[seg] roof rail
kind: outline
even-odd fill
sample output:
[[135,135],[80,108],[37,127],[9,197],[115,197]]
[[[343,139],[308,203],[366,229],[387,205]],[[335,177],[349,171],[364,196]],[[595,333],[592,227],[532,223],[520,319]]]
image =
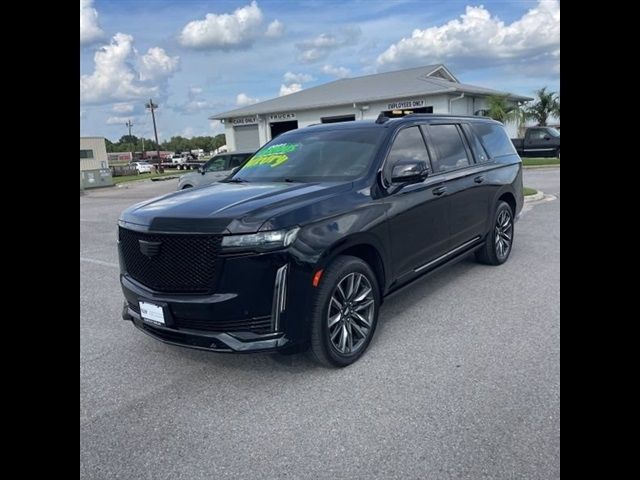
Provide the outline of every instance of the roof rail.
[[389,121],[389,117],[387,117],[381,112],[377,118],[375,122],[377,124],[383,124]]

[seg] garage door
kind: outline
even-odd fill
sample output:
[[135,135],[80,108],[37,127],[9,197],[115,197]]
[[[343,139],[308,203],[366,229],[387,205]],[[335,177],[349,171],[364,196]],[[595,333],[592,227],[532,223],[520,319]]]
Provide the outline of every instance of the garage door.
[[257,150],[260,146],[258,129],[258,125],[248,125],[246,126],[240,126],[234,127],[234,131],[236,150],[239,151],[246,151]]

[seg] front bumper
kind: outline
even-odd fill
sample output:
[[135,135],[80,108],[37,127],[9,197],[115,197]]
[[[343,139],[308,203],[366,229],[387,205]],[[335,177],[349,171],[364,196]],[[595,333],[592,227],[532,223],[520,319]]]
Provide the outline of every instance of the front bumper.
[[[185,294],[167,294],[154,291],[136,281],[125,272],[120,277],[122,290],[125,298],[122,317],[131,321],[138,329],[163,342],[186,347],[218,352],[257,352],[279,350],[295,351],[303,348],[308,339],[307,308],[309,291],[302,286],[310,283],[310,272],[298,267],[284,251],[265,254],[225,258],[221,267],[221,274],[216,281],[215,293],[201,295]],[[140,301],[162,306],[164,314],[165,325],[145,321],[141,318],[139,305]]]
[[150,324],[142,320],[139,314],[129,307],[128,302],[124,302],[123,319],[131,320],[135,327],[154,338],[168,344],[208,351],[230,353],[249,353],[274,351],[282,349],[291,343],[283,333],[277,333],[260,335],[249,332],[223,333],[214,333],[185,329],[167,328]]

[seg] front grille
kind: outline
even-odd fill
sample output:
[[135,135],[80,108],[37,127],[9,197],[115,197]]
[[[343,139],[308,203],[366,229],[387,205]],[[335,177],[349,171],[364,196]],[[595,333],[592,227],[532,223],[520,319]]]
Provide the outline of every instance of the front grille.
[[[238,320],[204,320],[184,319],[174,318],[174,326],[179,329],[199,330],[202,331],[223,333],[246,332],[250,332],[258,334],[264,334],[271,333],[271,317],[267,316],[255,318]],[[132,302],[128,302],[129,308],[139,315],[140,315],[139,305]]]
[[219,321],[221,320],[211,320],[175,319],[175,325],[179,328],[194,330],[199,330],[211,332],[250,332],[258,334],[265,334],[271,332],[271,319],[268,315],[267,317],[261,317],[248,319]]
[[119,227],[119,236],[123,258],[127,272],[135,280],[155,291],[169,293],[191,293],[198,294],[212,292],[220,264],[219,255],[222,237],[218,235],[162,234],[138,232]]

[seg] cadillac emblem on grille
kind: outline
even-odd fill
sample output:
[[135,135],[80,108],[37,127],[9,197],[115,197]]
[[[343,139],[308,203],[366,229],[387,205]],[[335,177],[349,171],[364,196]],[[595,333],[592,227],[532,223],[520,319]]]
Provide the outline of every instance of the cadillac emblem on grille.
[[142,254],[148,257],[152,257],[158,255],[160,251],[160,248],[163,242],[156,242],[139,239],[138,242],[139,242],[140,250]]

